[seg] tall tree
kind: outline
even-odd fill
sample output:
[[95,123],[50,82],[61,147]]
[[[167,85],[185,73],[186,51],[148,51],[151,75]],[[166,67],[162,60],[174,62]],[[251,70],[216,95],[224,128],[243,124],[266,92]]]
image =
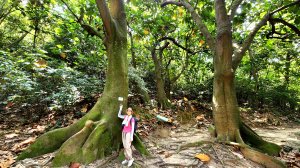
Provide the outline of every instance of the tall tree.
[[[215,0],[214,3],[215,21],[216,19],[215,37],[211,34],[201,15],[200,16],[192,5],[184,0],[173,1],[173,0],[163,1],[162,6],[165,6],[171,4],[185,7],[191,14],[193,19],[204,36],[214,56],[214,73],[213,96],[212,100],[213,104],[213,114],[217,137],[218,141],[229,142],[227,141],[237,142],[242,145],[241,150],[245,156],[268,167],[283,167],[284,165],[276,160],[253,149],[245,144],[250,144],[258,149],[271,155],[278,155],[280,150],[278,145],[266,142],[240,120],[240,114],[237,101],[234,81],[235,79],[235,72],[242,59],[260,28],[267,24],[268,21],[272,20],[275,14],[293,5],[299,4],[299,0],[285,6],[283,6],[271,12],[267,12],[243,41],[242,45],[235,48],[233,46],[233,31],[232,22],[236,14],[236,12],[243,0],[237,0],[233,1],[229,9],[226,6],[225,0]],[[231,12],[227,15],[227,11]]]
[[[108,60],[106,82],[103,95],[89,112],[89,113],[77,122],[67,127],[54,130],[44,134],[40,137],[25,151],[19,155],[18,160],[36,156],[54,151],[59,149],[53,161],[53,166],[60,166],[69,164],[71,162],[75,162],[88,163],[105,156],[119,149],[121,142],[121,124],[117,117],[118,107],[119,103],[116,99],[120,96],[124,97],[126,105],[128,93],[128,79],[127,75],[128,71],[127,50],[127,33],[126,18],[123,0],[110,0],[109,7],[105,0],[97,0],[96,2],[105,30],[105,43]],[[147,154],[147,153],[138,137],[135,137],[135,147],[143,153],[141,154]]]

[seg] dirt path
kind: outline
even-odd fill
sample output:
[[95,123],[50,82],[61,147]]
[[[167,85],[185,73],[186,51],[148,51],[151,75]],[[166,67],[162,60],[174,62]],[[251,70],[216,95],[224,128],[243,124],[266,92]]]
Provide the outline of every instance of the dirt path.
[[254,129],[259,135],[265,139],[265,140],[270,141],[279,145],[285,145],[300,149],[300,126],[295,126],[297,127],[290,128],[276,127],[260,128]]
[[[232,168],[230,167],[241,168],[260,168],[261,166],[249,160],[245,159],[239,151],[233,147],[220,144],[215,144],[210,142],[211,140],[207,128],[204,126],[199,129],[191,126],[182,126],[173,130],[168,127],[160,128],[144,139],[146,145],[152,155],[152,157],[146,159],[141,156],[135,151],[134,155],[136,159],[134,167],[141,167],[154,168],[158,167],[175,168],[180,168],[187,167],[196,168],[200,167],[207,168],[221,168],[225,167]],[[255,131],[265,139],[278,144],[291,146],[295,148],[300,148],[300,126],[292,128],[284,128],[272,127],[261,129],[255,129]],[[18,168],[37,167],[51,167],[51,160],[55,154],[52,153],[32,159],[28,159],[15,163],[12,167]],[[117,154],[113,154],[112,156],[101,160],[98,160],[88,165],[82,167],[93,168],[91,167],[112,168],[119,168],[126,167],[121,165],[121,160],[117,158]],[[195,155],[200,153],[207,154],[211,159],[208,163],[204,163],[195,157]],[[179,149],[184,145],[193,143],[201,141],[203,142],[194,148],[192,146]]]

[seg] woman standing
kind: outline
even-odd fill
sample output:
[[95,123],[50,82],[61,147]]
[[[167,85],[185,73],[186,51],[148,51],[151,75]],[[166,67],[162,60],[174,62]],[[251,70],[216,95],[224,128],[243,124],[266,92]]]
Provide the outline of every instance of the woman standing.
[[118,113],[118,117],[122,119],[123,119],[122,126],[122,143],[123,141],[125,160],[121,162],[123,165],[127,163],[129,168],[133,163],[134,159],[132,156],[132,151],[131,146],[133,139],[134,130],[135,124],[135,120],[132,115],[133,113],[132,108],[128,108],[126,112],[128,114],[126,115],[121,115],[121,111],[122,111],[123,106],[121,103],[120,108]]

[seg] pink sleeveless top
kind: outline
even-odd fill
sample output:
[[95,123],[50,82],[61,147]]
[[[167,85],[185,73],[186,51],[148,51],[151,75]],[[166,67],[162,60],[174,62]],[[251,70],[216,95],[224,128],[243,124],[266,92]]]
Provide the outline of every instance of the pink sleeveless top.
[[[122,131],[127,133],[132,131],[132,125],[134,125],[134,118],[131,118],[131,122],[128,123],[128,126],[124,125],[126,126],[124,126]],[[127,120],[128,119],[127,115],[124,120]]]

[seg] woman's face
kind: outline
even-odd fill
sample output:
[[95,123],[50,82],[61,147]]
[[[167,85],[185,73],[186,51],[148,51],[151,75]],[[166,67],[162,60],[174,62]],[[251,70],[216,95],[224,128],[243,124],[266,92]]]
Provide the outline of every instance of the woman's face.
[[128,108],[126,112],[128,116],[129,115],[132,115],[132,111],[133,113],[132,108]]

